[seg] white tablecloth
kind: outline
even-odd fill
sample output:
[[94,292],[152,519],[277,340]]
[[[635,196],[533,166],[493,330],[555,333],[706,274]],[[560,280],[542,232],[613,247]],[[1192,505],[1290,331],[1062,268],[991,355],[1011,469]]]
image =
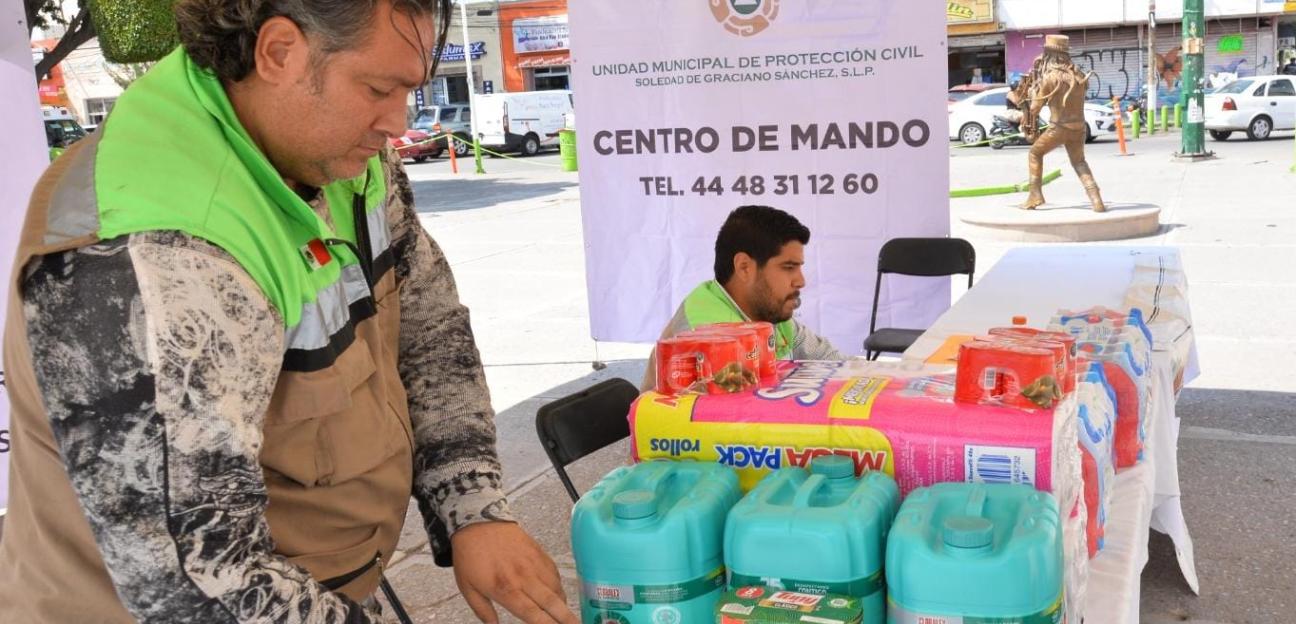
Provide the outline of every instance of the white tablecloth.
[[[1114,498],[1108,522],[1104,549],[1091,562],[1086,598],[1085,620],[1097,623],[1139,622],[1140,575],[1148,557],[1148,535],[1151,527],[1172,536],[1182,572],[1193,591],[1198,591],[1192,543],[1182,512],[1177,467],[1178,420],[1174,407],[1176,366],[1183,366],[1183,383],[1187,383],[1198,375],[1196,351],[1188,332],[1187,356],[1178,365],[1170,350],[1157,350],[1153,355],[1152,398],[1144,462],[1117,475]],[[1053,247],[1018,248],[1009,252],[989,271],[906,352],[905,359],[925,360],[953,334],[982,334],[991,327],[1010,325],[1013,316],[1027,316],[1029,326],[1044,327],[1058,309],[1080,310],[1099,305],[1119,310],[1125,302],[1136,267],[1159,266],[1180,268],[1177,249],[1154,247]],[[1189,329],[1192,321],[1184,318]]]

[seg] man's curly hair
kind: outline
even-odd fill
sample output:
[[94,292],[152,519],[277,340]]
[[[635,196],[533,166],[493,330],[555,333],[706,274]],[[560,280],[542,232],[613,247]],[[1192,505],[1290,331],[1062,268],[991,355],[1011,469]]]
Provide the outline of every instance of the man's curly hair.
[[[445,43],[453,8],[451,0],[179,0],[174,7],[180,42],[196,64],[211,71],[224,82],[237,82],[248,76],[255,67],[254,53],[259,31],[265,22],[273,17],[282,16],[292,20],[305,34],[321,44],[321,52],[325,55],[355,47],[364,40],[372,25],[379,2],[393,2],[394,15],[433,15],[437,26],[436,45],[424,76],[432,76]],[[420,51],[424,49],[423,41],[411,41]]]

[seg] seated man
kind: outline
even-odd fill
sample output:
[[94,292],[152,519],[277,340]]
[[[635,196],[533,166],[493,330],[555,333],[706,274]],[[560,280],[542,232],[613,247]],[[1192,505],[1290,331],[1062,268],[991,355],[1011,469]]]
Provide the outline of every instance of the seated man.
[[[793,318],[793,313],[800,304],[800,290],[806,284],[802,269],[810,231],[789,213],[766,206],[743,206],[733,211],[721,228],[715,244],[715,279],[702,283],[687,296],[661,335],[662,340],[703,325],[726,322],[763,321],[775,324],[776,354],[779,359],[814,360],[846,360],[826,339],[815,334]],[[641,389],[651,389],[655,384],[655,350],[650,358]]]

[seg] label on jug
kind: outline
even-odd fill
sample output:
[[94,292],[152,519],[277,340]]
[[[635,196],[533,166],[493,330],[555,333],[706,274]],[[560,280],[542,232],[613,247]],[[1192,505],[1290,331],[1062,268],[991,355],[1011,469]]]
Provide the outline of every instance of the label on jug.
[[630,610],[637,605],[654,604],[682,603],[711,593],[722,588],[725,582],[725,568],[721,566],[706,575],[680,583],[657,585],[624,585],[590,582],[582,582],[582,594],[588,605],[594,609],[615,611]]
[[885,580],[881,570],[867,577],[844,582],[821,582],[731,573],[729,587],[764,586],[807,594],[821,595],[830,594],[864,598],[884,589]]
[[[798,622],[822,624],[861,624],[863,616],[860,598],[829,594],[825,595],[801,593],[762,586],[748,586],[733,590],[725,594],[716,605],[716,621],[720,624],[748,624],[786,622]],[[873,624],[873,620],[869,620],[867,624]]]
[[931,614],[907,610],[888,598],[887,620],[888,624],[1065,624],[1066,620],[1061,595],[1049,610],[1021,617],[987,617]]

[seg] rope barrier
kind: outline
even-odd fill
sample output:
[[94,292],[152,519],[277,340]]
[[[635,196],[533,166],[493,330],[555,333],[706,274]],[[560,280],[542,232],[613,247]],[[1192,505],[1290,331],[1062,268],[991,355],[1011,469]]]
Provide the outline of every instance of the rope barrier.
[[[554,165],[546,163],[540,163],[518,158],[490,150],[484,147],[478,147],[483,152],[499,157],[537,166],[558,168],[562,165]],[[456,136],[451,135],[451,138],[456,141],[471,145],[466,141]]]
[[[964,198],[994,195],[1019,193],[1029,190],[1030,183],[1028,181],[1013,185],[950,190],[950,198]],[[1046,185],[1060,178],[1062,174],[1061,169],[1057,169],[1044,176],[1041,181],[1042,185]]]
[[[398,152],[442,140],[448,138],[452,141],[459,142],[471,147],[472,143],[450,133],[443,134],[434,136],[422,141],[398,146],[395,148]],[[481,151],[498,157],[516,161],[534,166],[554,168],[561,168],[561,165],[555,165],[547,163],[535,162],[500,153],[483,147],[478,147]]]

